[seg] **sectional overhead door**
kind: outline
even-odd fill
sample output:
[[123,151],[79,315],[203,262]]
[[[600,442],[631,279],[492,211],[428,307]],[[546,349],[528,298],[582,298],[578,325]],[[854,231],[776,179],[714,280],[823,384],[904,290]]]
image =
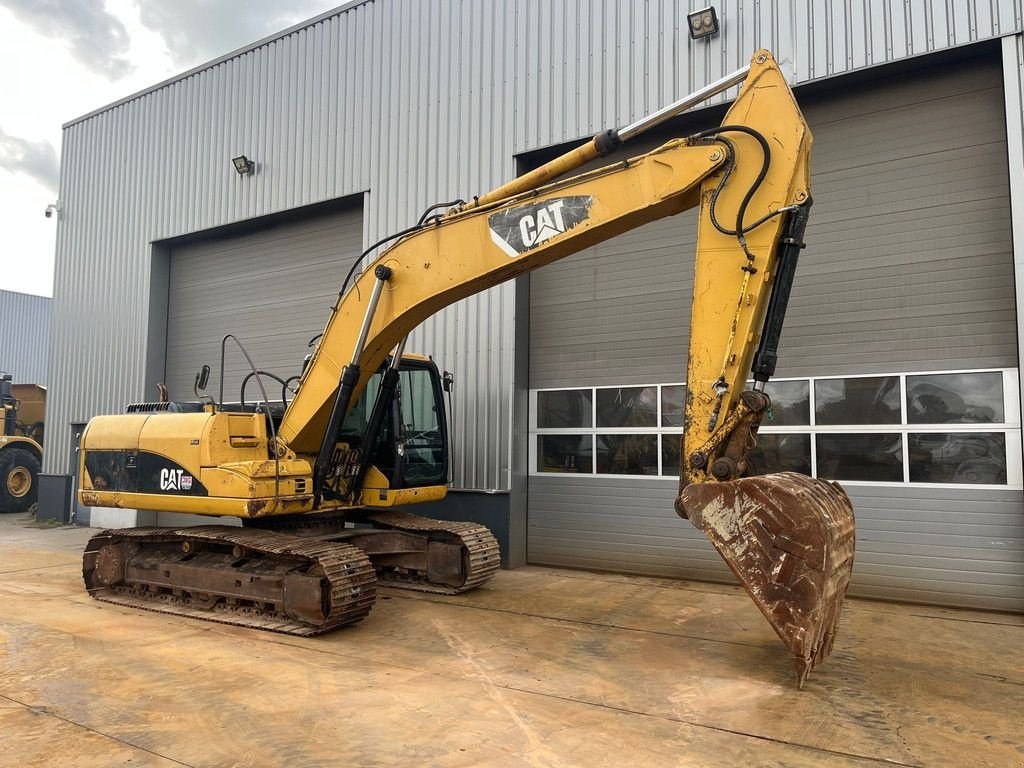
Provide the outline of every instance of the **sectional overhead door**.
[[[229,333],[241,340],[258,368],[286,378],[300,372],[309,339],[322,331],[337,297],[345,274],[362,247],[362,214],[360,206],[312,216],[241,234],[203,240],[173,247],[170,257],[168,317],[165,380],[173,399],[191,399],[195,373],[204,363],[211,365],[210,393],[218,392],[222,337]],[[238,349],[229,342],[226,354],[224,400],[238,401],[242,379],[251,369]],[[259,388],[253,380],[247,386],[247,402],[259,398]],[[280,400],[281,387],[269,381],[268,397]]]
[[[786,466],[844,481],[857,510],[858,548],[853,595],[1024,611],[1024,505],[1020,488],[1020,407],[1003,96],[998,62],[978,59],[848,86],[800,99],[815,138],[811,222],[784,334],[774,417],[765,424],[761,466]],[[688,333],[696,217],[693,213],[655,222],[531,275],[530,339],[531,440],[528,558],[535,563],[723,581],[733,579],[705,539],[672,511]]]

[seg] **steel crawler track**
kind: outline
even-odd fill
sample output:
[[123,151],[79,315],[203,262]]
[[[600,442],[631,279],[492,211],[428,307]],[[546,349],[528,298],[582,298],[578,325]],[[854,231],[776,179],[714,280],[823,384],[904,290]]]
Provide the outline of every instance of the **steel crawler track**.
[[403,512],[389,511],[363,517],[376,527],[404,532],[423,540],[460,546],[462,582],[455,585],[429,582],[424,571],[374,566],[365,552],[344,540],[350,536],[357,542],[359,529],[343,528],[343,518],[329,515],[281,520],[259,520],[260,527],[203,526],[178,529],[146,528],[103,531],[91,537],[83,558],[83,579],[90,594],[98,600],[147,610],[299,636],[315,636],[363,620],[374,606],[377,583],[396,588],[451,595],[471,590],[489,580],[500,566],[499,546],[487,527],[470,523],[440,521]]
[[[180,529],[127,529],[101,532],[89,539],[83,561],[83,576],[88,592],[98,600],[142,609],[299,636],[317,635],[360,621],[368,615],[376,599],[376,578],[371,564],[363,552],[350,544],[321,541],[268,531],[221,526],[204,526]],[[213,581],[188,581],[188,573],[211,573]],[[219,590],[216,582],[228,586]]]
[[383,586],[440,594],[455,595],[474,589],[489,580],[500,567],[500,550],[497,541],[486,527],[475,523],[442,521],[399,511],[388,511],[371,515],[366,518],[377,527],[398,530],[431,538],[461,543],[463,550],[463,566],[466,577],[462,585],[456,586],[429,583],[424,577],[387,570],[378,570],[378,583]]

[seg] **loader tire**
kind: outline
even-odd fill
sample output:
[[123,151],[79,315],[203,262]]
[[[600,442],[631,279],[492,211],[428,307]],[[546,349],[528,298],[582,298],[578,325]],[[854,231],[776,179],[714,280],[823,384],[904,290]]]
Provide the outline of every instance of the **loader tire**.
[[9,448],[0,454],[0,513],[14,513],[27,511],[37,501],[40,466],[39,461],[31,452],[17,448]]

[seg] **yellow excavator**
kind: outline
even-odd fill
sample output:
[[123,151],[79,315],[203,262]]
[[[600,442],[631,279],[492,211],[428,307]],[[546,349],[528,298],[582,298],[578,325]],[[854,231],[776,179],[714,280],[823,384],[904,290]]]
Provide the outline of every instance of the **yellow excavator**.
[[[796,658],[798,685],[831,650],[853,563],[854,523],[851,503],[839,485],[791,473],[744,477],[761,417],[771,404],[763,389],[775,369],[778,343],[811,201],[809,181],[810,131],[771,53],[759,51],[749,66],[627,127],[601,132],[593,140],[483,196],[431,207],[416,225],[373,245],[363,256],[393,241],[362,273],[349,272],[328,322],[287,403],[271,402],[255,365],[249,360],[261,394],[259,403],[230,403],[205,395],[209,366],[196,376],[197,402],[137,403],[126,414],[95,417],[82,435],[81,504],[240,517],[244,525],[107,530],[92,537],[84,555],[84,578],[89,594],[112,603],[302,635],[314,635],[364,619],[374,603],[376,584],[454,595],[489,580],[499,566],[498,544],[485,526],[428,519],[398,509],[444,498],[449,478],[443,378],[430,358],[405,353],[405,339],[414,328],[444,306],[652,221],[699,206],[700,214],[677,512],[703,530]],[[665,144],[652,152],[568,178],[568,174],[677,114],[741,82],[742,87],[723,124]]]

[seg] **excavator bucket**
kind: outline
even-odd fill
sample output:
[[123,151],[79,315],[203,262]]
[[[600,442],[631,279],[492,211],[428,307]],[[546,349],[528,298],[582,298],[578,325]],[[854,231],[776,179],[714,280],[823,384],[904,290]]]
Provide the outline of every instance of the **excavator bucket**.
[[841,608],[851,575],[854,555],[854,512],[847,493],[837,484],[790,472],[769,475],[685,486],[675,505],[680,515],[687,518],[707,536],[795,658],[798,685],[801,689],[810,671],[831,653]]

